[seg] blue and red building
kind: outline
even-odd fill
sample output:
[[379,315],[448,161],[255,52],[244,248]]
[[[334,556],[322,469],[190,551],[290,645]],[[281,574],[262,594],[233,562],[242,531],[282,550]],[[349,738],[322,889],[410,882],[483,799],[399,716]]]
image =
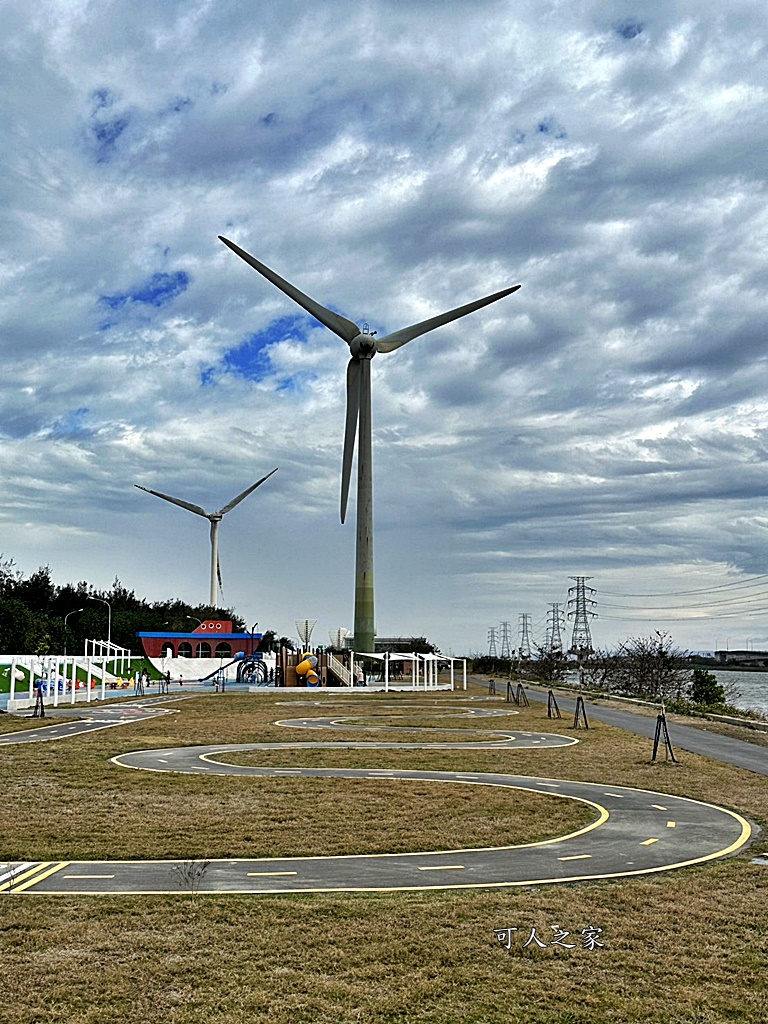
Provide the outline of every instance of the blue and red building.
[[227,620],[205,620],[192,632],[138,632],[144,653],[149,658],[217,658],[234,659],[238,654],[249,655],[256,650],[262,637],[260,633],[236,633],[232,631],[233,623]]

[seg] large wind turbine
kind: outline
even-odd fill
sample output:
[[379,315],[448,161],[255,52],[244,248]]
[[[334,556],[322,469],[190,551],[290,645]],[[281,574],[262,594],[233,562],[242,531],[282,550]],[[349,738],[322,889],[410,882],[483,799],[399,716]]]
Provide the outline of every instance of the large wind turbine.
[[364,653],[374,653],[373,516],[371,419],[371,361],[377,352],[389,353],[422,335],[490,304],[518,290],[519,284],[487,296],[378,339],[362,331],[356,324],[319,304],[227,238],[219,236],[220,240],[258,272],[348,344],[351,357],[347,367],[347,402],[341,485],[341,522],[345,520],[355,440],[359,431],[357,488],[356,579],[355,587],[354,638],[355,650]]
[[220,576],[218,549],[218,529],[223,516],[234,508],[272,475],[278,470],[276,468],[268,474],[249,487],[217,512],[208,513],[200,506],[136,484],[135,487],[188,510],[210,521],[211,561],[210,590],[209,607],[218,607],[217,594],[217,580]]

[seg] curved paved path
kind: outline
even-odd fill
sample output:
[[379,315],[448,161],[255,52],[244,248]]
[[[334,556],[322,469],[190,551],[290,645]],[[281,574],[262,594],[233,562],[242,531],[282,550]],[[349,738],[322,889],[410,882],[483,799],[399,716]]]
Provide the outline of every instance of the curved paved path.
[[175,695],[171,697],[163,697],[148,699],[140,699],[129,703],[91,706],[76,705],[47,709],[45,719],[40,719],[41,723],[52,718],[56,719],[79,718],[76,722],[59,721],[23,731],[0,734],[0,745],[9,745],[42,742],[68,738],[111,727],[129,724],[146,719],[176,712],[176,710],[157,706],[171,700],[185,699]]
[[[359,779],[375,779],[390,786],[411,781],[494,786],[549,794],[586,803],[594,809],[593,823],[575,832],[552,840],[515,846],[501,845],[491,848],[397,854],[215,860],[211,862],[177,861],[95,862],[39,862],[11,866],[0,878],[0,891],[58,894],[153,894],[196,891],[223,893],[300,893],[508,887],[640,875],[701,863],[734,852],[747,842],[752,831],[748,822],[733,812],[689,799],[627,787],[493,773],[420,771],[391,769],[293,768],[246,766],[222,762],[217,758],[245,750],[317,747],[389,748],[400,744],[343,742],[332,743],[232,744],[138,751],[112,758],[115,764],[140,770],[200,774]],[[408,748],[508,749],[515,745],[570,745],[574,740],[553,735],[493,733],[494,739],[464,743],[411,743]],[[325,729],[349,729],[349,719],[290,719],[279,724]],[[484,714],[472,708],[472,716]]]

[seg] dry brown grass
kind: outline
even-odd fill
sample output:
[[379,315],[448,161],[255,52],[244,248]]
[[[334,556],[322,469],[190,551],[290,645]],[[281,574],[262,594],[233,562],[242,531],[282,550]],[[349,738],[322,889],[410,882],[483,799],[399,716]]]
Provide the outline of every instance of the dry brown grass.
[[[157,1024],[345,1024],[358,1021],[382,1024],[508,1024],[593,1024],[597,1022],[659,1024],[765,1024],[768,1001],[768,869],[751,863],[754,849],[732,859],[668,874],[622,881],[513,890],[351,896],[146,898],[0,897],[0,956],[5,984],[0,1007],[2,1024],[120,1024],[131,1019]],[[177,813],[184,819],[173,844],[191,857],[206,836],[189,809],[212,800],[225,818],[225,795],[252,808],[255,779],[186,778],[120,770],[105,759],[121,751],[181,743],[322,740],[326,734],[273,728],[268,722],[295,714],[268,697],[232,698],[186,702],[182,714],[45,746],[0,748],[1,778],[23,777],[4,814],[21,812],[22,820],[4,817],[0,825],[0,851],[23,828],[53,845],[57,834],[43,821],[65,795],[58,824],[83,843],[100,815],[103,844],[136,820],[160,815],[166,828]],[[596,723],[575,748],[528,751],[270,751],[247,756],[256,764],[487,769],[637,785],[721,803],[768,823],[768,779],[684,753],[682,765],[648,764],[651,742]],[[521,949],[533,925],[546,940],[555,924],[575,934],[591,923],[603,928],[603,950]],[[266,780],[286,817],[302,822],[316,794],[346,783],[320,779],[315,789],[282,780]],[[464,817],[466,827],[481,827],[486,808],[492,817],[498,792],[484,787],[426,786],[418,803],[452,791],[472,798],[476,814]],[[384,828],[391,785],[366,782],[346,790],[355,800],[345,804],[349,818],[370,798]],[[549,729],[541,705],[515,718],[460,723],[476,728]],[[494,940],[493,927],[519,927],[519,939],[508,953]],[[295,715],[325,715],[324,709],[296,708]],[[376,716],[377,701],[365,699],[365,714]],[[572,735],[565,718],[556,730]]]

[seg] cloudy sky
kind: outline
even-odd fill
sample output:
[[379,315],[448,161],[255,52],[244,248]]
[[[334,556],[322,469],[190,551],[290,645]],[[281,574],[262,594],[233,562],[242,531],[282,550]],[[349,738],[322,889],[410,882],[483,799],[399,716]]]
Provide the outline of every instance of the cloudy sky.
[[532,640],[543,636],[549,605],[566,605],[571,576],[583,575],[597,591],[596,645],[667,627],[680,646],[694,649],[767,643],[768,528],[768,321],[766,231],[768,11],[763,3],[432,0],[335,0],[314,4],[197,0],[0,2],[1,119],[0,549],[28,574],[47,562],[57,582],[86,579],[105,589],[116,576],[142,596],[207,600],[208,523],[133,488],[137,482],[215,510],[277,465],[280,472],[226,517],[220,533],[224,599],[249,621],[293,635],[295,618],[317,618],[316,643],[352,621],[355,493],[343,528],[338,509],[347,348],[216,240],[224,233],[321,302],[381,334],[519,282],[520,292],[373,362],[377,621],[379,634],[424,634],[454,653],[485,650],[489,628],[530,613]]

